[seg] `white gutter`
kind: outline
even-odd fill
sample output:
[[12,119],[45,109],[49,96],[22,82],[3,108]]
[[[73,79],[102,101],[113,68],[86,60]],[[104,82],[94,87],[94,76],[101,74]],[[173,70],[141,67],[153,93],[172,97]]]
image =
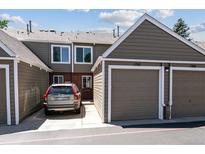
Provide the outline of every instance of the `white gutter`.
[[16,58],[14,57],[0,57],[0,60],[14,60]]
[[139,62],[154,63],[167,63],[174,64],[172,63],[179,64],[205,64],[205,61],[180,61],[164,60],[154,60],[138,59],[128,59],[112,58],[103,58],[101,55],[97,60],[93,66],[91,70],[93,72],[102,60],[107,61],[112,61],[127,62]]
[[17,60],[22,61],[26,63],[37,67],[41,69],[43,69],[48,72],[53,72],[53,70],[45,66],[43,66],[39,64],[40,65],[30,62],[32,61],[22,58],[17,58]]
[[91,69],[91,70],[93,73],[95,69],[100,63],[103,59],[102,55],[101,57],[100,55]]

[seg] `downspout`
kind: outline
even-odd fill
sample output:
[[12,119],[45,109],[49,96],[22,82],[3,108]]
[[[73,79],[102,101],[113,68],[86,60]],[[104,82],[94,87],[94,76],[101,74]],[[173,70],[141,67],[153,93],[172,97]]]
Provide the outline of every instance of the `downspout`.
[[72,57],[71,55],[72,59],[72,64],[71,62],[72,67],[71,78],[71,82],[73,82],[73,78],[74,68],[74,54],[73,56],[74,52],[74,45],[72,41],[71,48],[72,48],[71,51]]
[[19,93],[18,78],[18,60],[16,57],[14,60],[14,94],[15,108],[15,124],[18,125],[19,123]]
[[172,101],[173,97],[172,99],[173,95],[172,93],[173,93],[172,85],[173,87],[173,70],[171,65],[170,64],[169,74],[170,72],[169,77],[169,113],[170,111],[169,115],[169,119],[172,119],[172,107],[173,99]]

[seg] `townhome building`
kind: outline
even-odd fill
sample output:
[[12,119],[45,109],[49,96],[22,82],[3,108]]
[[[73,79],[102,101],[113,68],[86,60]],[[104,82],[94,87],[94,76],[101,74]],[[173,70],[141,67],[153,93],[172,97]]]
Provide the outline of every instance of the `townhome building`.
[[27,47],[43,62],[51,69],[53,70],[49,75],[49,84],[56,83],[72,82],[76,84],[80,90],[82,95],[82,100],[93,100],[93,73],[90,71],[93,65],[99,56],[101,56],[104,51],[110,47],[117,38],[118,37],[114,37],[112,33],[83,32],[58,32],[54,30],[34,30],[28,33],[27,30],[20,30],[12,29],[7,31],[7,33],[21,41]]
[[139,20],[119,37],[116,36],[111,33],[83,32],[58,32],[54,30],[20,30],[12,29],[0,30],[0,123],[13,124],[17,124],[36,109],[41,103],[41,98],[46,89],[50,84],[55,83],[73,82],[78,86],[81,92],[83,100],[92,100],[103,122],[110,122],[122,120],[137,120],[152,119],[171,120],[177,118],[205,116],[205,51],[203,48],[203,43],[199,43],[200,46],[178,35],[169,28],[145,13]]

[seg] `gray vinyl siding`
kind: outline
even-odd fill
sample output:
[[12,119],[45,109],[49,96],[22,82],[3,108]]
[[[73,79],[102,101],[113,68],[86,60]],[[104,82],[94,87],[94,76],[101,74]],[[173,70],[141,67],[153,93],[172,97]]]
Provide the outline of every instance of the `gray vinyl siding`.
[[205,56],[200,53],[194,49],[182,42],[177,39],[161,29],[149,22],[149,21],[145,20],[142,24],[127,37],[117,48],[113,50],[111,54],[107,57],[112,58],[134,59],[139,59],[160,60],[168,60],[189,61],[203,61],[205,60]]
[[[72,72],[72,50],[71,44],[57,44],[60,45],[70,45],[70,64],[52,64],[51,61],[51,45],[53,45],[57,43],[43,42],[34,42],[24,41],[23,43],[36,55],[48,66],[55,72]],[[74,64],[75,60],[73,59],[74,67],[74,72],[77,73],[91,73],[91,69],[93,65],[96,61],[98,57],[102,55],[111,45],[103,44],[92,44],[78,43],[74,43],[74,47],[75,45],[80,46],[80,45],[85,46],[93,46],[93,64]],[[73,53],[75,54],[75,50]],[[73,56],[73,58],[76,57],[74,56]]]
[[95,75],[93,80],[93,84],[94,98],[94,104],[98,112],[102,119],[103,117],[102,112],[103,108],[102,110],[103,96],[103,78],[102,73],[98,73],[100,74]]
[[[93,48],[93,64],[74,64],[74,72],[78,72],[91,73],[91,69],[93,65],[94,65],[96,61],[99,56],[103,56],[101,55],[112,45],[98,44],[78,44],[80,43],[76,44],[75,42],[74,46],[92,46]],[[75,52],[74,50],[74,54],[75,56]]]
[[0,89],[0,124],[6,124],[7,122],[6,102],[6,73],[5,69],[0,69],[0,82],[1,80]]
[[10,57],[4,50],[0,47],[0,57]]
[[[72,51],[71,44],[66,44],[58,43],[60,44],[48,42],[32,42],[24,41],[24,44],[40,59],[50,68],[55,72],[72,72]],[[51,63],[51,45],[69,45],[70,47],[70,64],[55,64]]]
[[49,79],[49,73],[44,70],[40,70],[40,68],[33,66],[32,67],[28,64],[23,62],[19,62],[21,63],[18,63],[18,70],[19,90],[19,104],[20,120],[21,120],[34,111],[40,106],[40,103],[42,99],[42,97],[48,87]]
[[15,109],[14,94],[14,64],[13,60],[0,60],[0,64],[7,64],[9,65],[9,69],[10,83],[10,96],[11,112],[11,123],[14,124],[15,124]]

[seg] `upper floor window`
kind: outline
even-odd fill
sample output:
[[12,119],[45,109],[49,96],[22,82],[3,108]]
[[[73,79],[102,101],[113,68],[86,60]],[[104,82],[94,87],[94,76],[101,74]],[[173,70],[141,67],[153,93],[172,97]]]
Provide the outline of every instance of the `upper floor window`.
[[92,61],[93,57],[93,48],[89,46],[75,46],[75,63],[78,64],[92,64],[93,60]]
[[51,61],[52,63],[63,64],[70,64],[70,46],[62,45],[52,45],[51,48]]

